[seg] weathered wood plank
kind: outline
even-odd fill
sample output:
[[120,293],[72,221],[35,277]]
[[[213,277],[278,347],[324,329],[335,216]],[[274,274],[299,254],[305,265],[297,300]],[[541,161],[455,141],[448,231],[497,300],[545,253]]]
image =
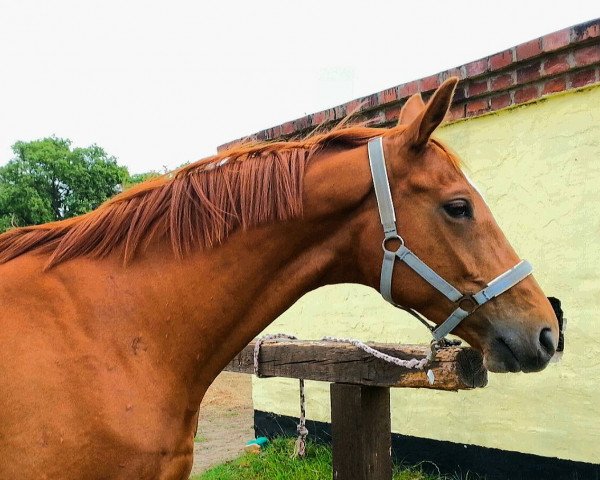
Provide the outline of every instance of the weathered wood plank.
[[331,403],[331,421],[333,456],[333,480],[392,480],[390,400],[389,388],[364,386],[334,383],[330,385]]
[[[481,354],[471,348],[453,347],[440,350],[431,368],[435,375],[435,384],[429,385],[424,371],[406,369],[380,360],[351,345],[332,342],[300,341],[284,341],[280,342],[265,342],[261,347],[260,358],[260,373],[264,376],[272,376],[371,386],[425,388],[456,391],[481,387],[487,385],[487,372],[483,365]],[[428,347],[420,345],[400,345],[371,343],[369,345],[388,354],[402,359],[423,358],[427,355]],[[246,373],[253,373],[253,358],[254,342],[250,342],[227,366],[224,370]]]

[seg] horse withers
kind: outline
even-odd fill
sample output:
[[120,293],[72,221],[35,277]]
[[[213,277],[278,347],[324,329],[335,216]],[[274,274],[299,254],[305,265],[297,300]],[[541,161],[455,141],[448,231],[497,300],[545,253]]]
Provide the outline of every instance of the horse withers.
[[[395,128],[346,127],[297,141],[241,145],[119,194],[89,214],[60,222],[14,229],[0,236],[0,300],[2,319],[0,338],[0,478],[186,479],[192,466],[193,440],[201,398],[217,374],[248,342],[305,293],[326,284],[354,282],[380,289],[383,235],[366,144],[380,136],[398,231],[405,245],[443,279],[468,296],[480,291],[494,278],[518,264],[519,259],[494,220],[488,206],[462,173],[458,158],[431,136],[448,111],[456,79],[449,79],[425,105],[418,96],[408,101]],[[552,307],[532,276],[526,276],[505,292],[472,311],[453,331],[483,353],[487,369],[498,372],[543,370],[558,343],[558,326]],[[404,262],[394,262],[389,294],[396,304],[419,312],[438,325],[458,306]],[[390,239],[385,248],[397,249],[399,240]]]

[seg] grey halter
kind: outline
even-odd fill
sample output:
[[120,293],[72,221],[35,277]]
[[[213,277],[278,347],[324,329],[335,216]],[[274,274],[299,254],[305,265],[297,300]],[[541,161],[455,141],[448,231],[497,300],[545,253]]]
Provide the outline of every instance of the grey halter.
[[[397,233],[395,213],[386,168],[383,146],[382,136],[369,140],[368,151],[370,165],[384,236],[382,244],[384,255],[381,273],[380,290],[383,297],[393,305],[407,311],[417,318],[431,330],[435,343],[442,341],[444,337],[454,330],[462,320],[482,305],[513,287],[532,273],[533,269],[529,261],[523,260],[493,280],[483,289],[472,295],[464,294],[447,282],[421,260],[409,249],[405,246],[403,238]],[[415,311],[401,306],[395,303],[392,298],[391,288],[393,269],[396,259],[402,261],[431,285],[457,306],[447,319],[437,327],[432,328],[423,317]],[[389,250],[387,246],[389,240],[395,240],[400,241],[400,245],[396,251]],[[470,304],[472,309],[465,305]]]

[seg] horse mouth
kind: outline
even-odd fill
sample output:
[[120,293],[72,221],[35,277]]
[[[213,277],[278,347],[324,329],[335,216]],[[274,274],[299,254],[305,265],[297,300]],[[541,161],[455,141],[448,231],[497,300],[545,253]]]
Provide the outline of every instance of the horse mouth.
[[484,364],[489,371],[498,373],[517,372],[521,372],[528,373],[541,371],[546,367],[554,354],[554,348],[551,352],[545,351],[539,346],[533,346],[521,341],[511,341],[499,335],[493,339],[484,353]]
[[485,352],[484,359],[484,365],[489,371],[499,373],[514,372],[518,372],[522,370],[521,364],[513,351],[507,342],[502,337],[497,337],[492,342],[491,348]]

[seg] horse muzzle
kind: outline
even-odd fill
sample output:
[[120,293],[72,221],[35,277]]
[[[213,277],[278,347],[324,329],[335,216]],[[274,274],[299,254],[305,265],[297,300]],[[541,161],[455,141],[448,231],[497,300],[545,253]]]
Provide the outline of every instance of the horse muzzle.
[[555,313],[558,326],[558,339],[552,332],[551,328],[545,327],[532,335],[518,335],[512,329],[498,330],[484,351],[484,362],[488,370],[494,372],[536,372],[545,368],[551,360],[559,358],[564,348],[564,332],[565,322],[560,300],[554,297],[548,297]]

